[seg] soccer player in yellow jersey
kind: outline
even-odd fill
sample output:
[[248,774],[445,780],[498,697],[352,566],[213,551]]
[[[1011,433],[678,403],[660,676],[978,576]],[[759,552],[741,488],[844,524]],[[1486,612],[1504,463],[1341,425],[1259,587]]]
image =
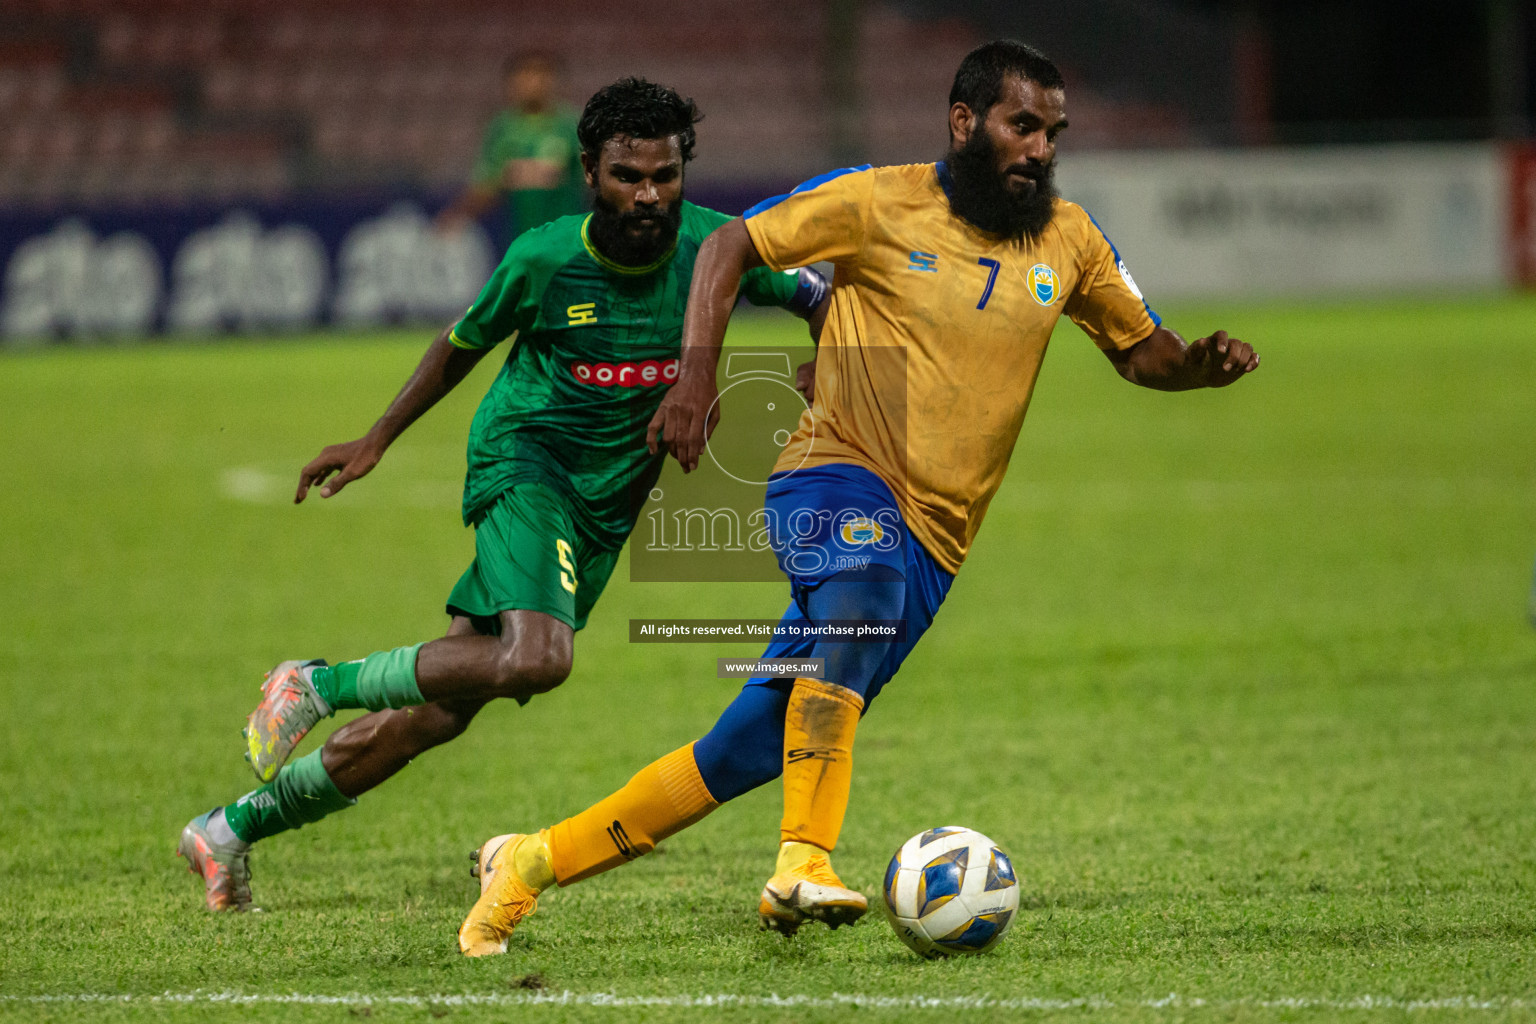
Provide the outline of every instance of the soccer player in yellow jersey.
[[638,856],[726,801],[783,774],[784,806],[777,866],[757,907],[764,926],[790,934],[809,919],[836,927],[865,913],[865,896],[843,885],[830,864],[848,800],[854,738],[859,718],[930,624],[958,571],[1008,464],[1051,331],[1063,312],[1082,328],[1129,382],[1165,391],[1229,385],[1259,366],[1251,346],[1220,332],[1187,344],[1150,310],[1111,243],[1083,209],[1056,196],[1052,178],[1057,137],[1066,127],[1064,80],[1049,59],[1021,42],[998,41],[976,48],[960,65],[949,99],[950,152],[938,163],[835,171],[760,205],[714,232],[699,251],[685,323],[682,369],[651,423],[650,443],[669,447],[686,471],[696,467],[717,410],[716,368],[725,329],[744,272],[761,265],[784,270],[824,260],[836,265],[832,301],[817,355],[813,402],[779,458],[766,495],[767,524],[777,557],[793,588],[785,623],[880,622],[900,627],[896,638],[876,643],[776,638],[764,656],[824,658],[824,679],[752,679],[707,735],[649,765],[609,798],[541,833],[495,837],[476,856],[483,892],[460,931],[461,948],[470,956],[503,951],[508,934],[547,886],[575,882]]

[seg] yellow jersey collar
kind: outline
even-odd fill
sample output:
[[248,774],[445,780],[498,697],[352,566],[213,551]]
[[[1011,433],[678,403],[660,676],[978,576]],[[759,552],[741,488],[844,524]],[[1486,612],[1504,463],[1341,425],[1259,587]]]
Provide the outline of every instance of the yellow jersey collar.
[[603,268],[620,274],[637,276],[654,272],[671,259],[677,248],[676,238],[670,248],[659,258],[650,264],[639,267],[624,266],[602,255],[593,244],[589,235],[589,225],[593,214],[588,214],[582,223],[580,233],[583,244],[589,256]]

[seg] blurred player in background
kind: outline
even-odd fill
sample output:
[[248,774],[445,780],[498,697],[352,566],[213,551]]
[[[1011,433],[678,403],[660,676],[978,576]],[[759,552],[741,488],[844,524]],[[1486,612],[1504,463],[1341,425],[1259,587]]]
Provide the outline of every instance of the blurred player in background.
[[[1081,208],[1056,197],[1053,179],[1057,135],[1066,127],[1064,82],[1054,64],[1024,43],[1001,41],[980,46],[963,60],[950,93],[949,154],[939,163],[834,171],[759,205],[716,231],[699,252],[686,322],[682,373],[651,423],[650,442],[664,441],[686,470],[696,467],[717,409],[717,365],[725,327],[744,274],[828,260],[836,266],[831,308],[816,359],[814,401],[780,457],[766,496],[768,534],[793,592],[782,630],[763,657],[824,659],[825,679],[753,678],[705,736],[661,758],[595,806],[538,834],[495,836],[478,853],[483,892],[459,931],[460,948],[469,956],[503,952],[510,932],[550,884],[569,884],[632,860],[726,801],[782,775],[784,803],[777,865],[757,904],[762,926],[790,934],[809,920],[840,926],[865,913],[866,897],[844,885],[830,865],[849,797],[854,736],[861,716],[932,622],[1003,478],[1052,329],[1063,312],[1084,330],[1128,382],[1163,391],[1227,386],[1259,365],[1251,346],[1219,332],[1188,345],[1151,311],[1106,236]],[[859,643],[804,638],[809,624],[849,620],[904,626],[898,639]],[[1156,529],[1128,514],[1126,525],[1156,544]]]
[[[647,450],[646,427],[677,373],[687,289],[701,242],[729,217],[684,201],[684,170],[694,151],[697,108],[670,88],[626,78],[597,92],[587,104],[578,127],[586,183],[593,191],[594,213],[561,218],[519,236],[465,316],[433,341],[412,377],[365,438],[327,448],[302,471],[296,503],[315,485],[328,498],[373,469],[395,438],[464,378],[487,352],[505,340],[516,342],[472,422],[462,517],[476,532],[476,557],[446,600],[451,623],[447,636],[332,666],[321,660],[285,661],[269,673],[247,727],[247,757],[263,786],[234,802],[202,814],[185,826],[178,851],[203,878],[209,909],[241,909],[250,903],[248,854],[252,843],[342,810],[425,751],[460,735],[485,703],[499,696],[525,702],[561,684],[571,669],[575,631],[582,629],[659,474],[663,457]],[[776,304],[807,320],[815,339],[828,307],[828,283],[811,269],[780,273],[762,268],[748,275],[742,290],[754,305]],[[370,711],[331,734],[321,749],[286,764],[297,743],[319,720],[345,708]],[[542,767],[518,763],[513,746],[512,771]]]
[[578,112],[560,99],[562,65],[559,56],[545,51],[528,51],[509,59],[504,69],[506,106],[496,114],[486,128],[470,186],[437,216],[437,224],[441,230],[454,231],[490,212],[505,197],[509,228],[513,237],[556,218],[581,212],[584,199],[583,174],[576,131]]

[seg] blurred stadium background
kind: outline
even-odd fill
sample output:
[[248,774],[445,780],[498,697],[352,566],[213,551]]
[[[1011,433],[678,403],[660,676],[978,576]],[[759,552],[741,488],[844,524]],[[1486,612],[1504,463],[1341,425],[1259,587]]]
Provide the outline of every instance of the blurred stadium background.
[[572,105],[621,74],[643,73],[695,97],[707,115],[690,184],[693,199],[733,211],[833,165],[931,160],[942,152],[945,98],[958,57],[982,39],[1006,34],[1036,42],[1066,68],[1073,128],[1063,154],[1062,188],[1096,213],[1154,298],[1501,287],[1536,280],[1536,154],[1521,142],[1531,131],[1534,14],[1527,0],[1482,0],[1461,5],[1190,0],[1088,0],[1074,4],[855,0],[655,0],[643,6],[606,0],[570,5],[513,2],[154,0],[0,0],[0,333],[10,342],[165,331],[272,330],[441,320],[463,308],[509,236],[505,223],[453,234],[431,230],[430,217],[465,186],[486,124],[502,102],[502,62],[533,47],[564,58],[563,96]]

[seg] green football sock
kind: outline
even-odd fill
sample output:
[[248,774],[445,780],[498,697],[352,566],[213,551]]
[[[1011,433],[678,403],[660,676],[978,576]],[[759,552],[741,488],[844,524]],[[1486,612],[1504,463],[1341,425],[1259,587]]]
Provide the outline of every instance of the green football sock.
[[330,814],[354,805],[356,800],[346,796],[338,790],[322,765],[320,749],[284,766],[274,781],[251,792],[224,808],[225,819],[236,836],[249,843],[317,821]]
[[316,666],[311,675],[311,681],[317,692],[333,710],[361,708],[357,693],[357,680],[362,664],[362,659],[333,666]]
[[338,665],[317,667],[311,677],[316,690],[333,710],[366,708],[370,711],[418,705],[426,702],[416,682],[415,669],[417,654],[422,644],[374,653],[361,660],[345,662]]

